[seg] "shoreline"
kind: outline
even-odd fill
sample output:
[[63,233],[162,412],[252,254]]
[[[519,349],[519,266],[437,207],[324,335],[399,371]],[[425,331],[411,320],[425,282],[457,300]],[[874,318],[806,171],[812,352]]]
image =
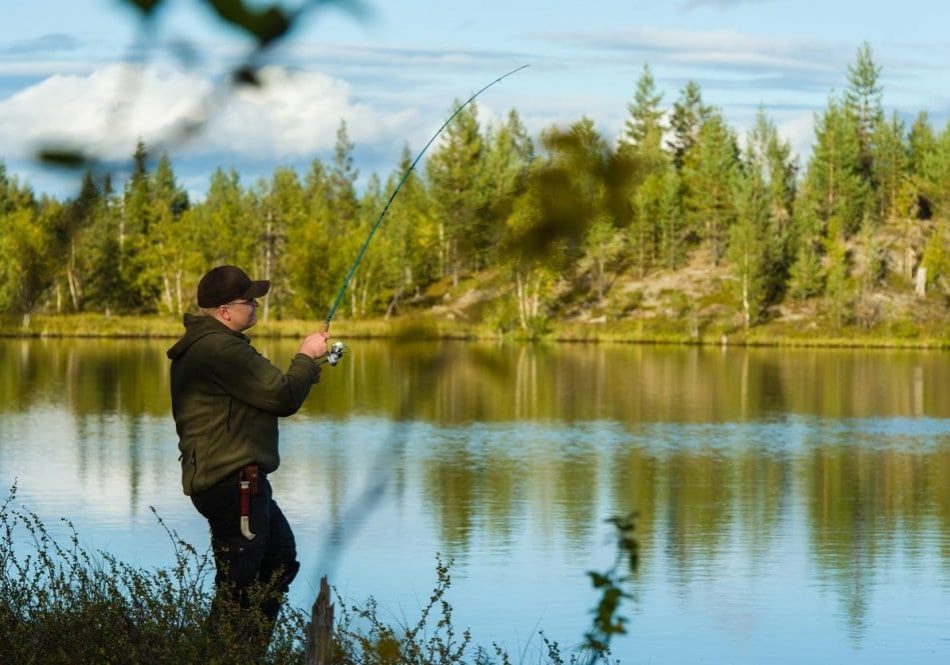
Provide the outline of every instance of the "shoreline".
[[[530,336],[519,330],[502,333],[483,324],[467,324],[457,321],[421,316],[388,319],[338,320],[332,327],[333,337],[356,339],[447,340],[579,343],[609,343],[717,347],[898,349],[915,350],[950,350],[950,331],[930,329],[903,336],[884,326],[877,329],[821,329],[815,322],[789,330],[787,324],[768,323],[748,330],[714,329],[700,333],[687,331],[688,322],[672,320],[626,320],[596,323],[574,322],[552,322],[542,335]],[[136,316],[126,315],[80,314],[48,315],[32,315],[27,326],[10,318],[0,319],[0,339],[175,339],[181,335],[182,325],[178,317],[155,315]],[[251,337],[263,339],[299,338],[320,328],[322,321],[281,320],[258,323],[251,333]]]

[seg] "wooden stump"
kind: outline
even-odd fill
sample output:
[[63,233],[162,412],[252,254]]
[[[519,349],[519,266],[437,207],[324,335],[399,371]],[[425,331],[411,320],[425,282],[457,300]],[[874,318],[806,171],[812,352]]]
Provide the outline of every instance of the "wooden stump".
[[330,600],[330,590],[326,576],[322,576],[320,584],[320,590],[312,608],[311,619],[306,628],[307,644],[304,665],[331,665],[333,622],[334,607]]

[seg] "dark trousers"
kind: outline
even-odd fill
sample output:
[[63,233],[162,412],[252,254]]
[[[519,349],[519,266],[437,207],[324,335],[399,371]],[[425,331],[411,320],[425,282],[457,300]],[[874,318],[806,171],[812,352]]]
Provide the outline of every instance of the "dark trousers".
[[216,603],[226,594],[243,608],[249,608],[248,589],[257,582],[268,591],[258,605],[272,627],[291,582],[299,570],[294,535],[284,515],[272,497],[272,487],[262,473],[259,483],[259,492],[250,499],[250,530],[256,536],[250,541],[240,531],[240,495],[238,477],[236,473],[230,477],[205,491],[191,497],[196,508],[209,522],[216,567],[215,583],[218,591]]

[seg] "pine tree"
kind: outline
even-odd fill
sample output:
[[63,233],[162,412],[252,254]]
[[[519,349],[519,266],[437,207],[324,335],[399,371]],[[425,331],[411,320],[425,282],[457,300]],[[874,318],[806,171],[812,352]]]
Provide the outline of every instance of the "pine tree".
[[683,205],[688,229],[702,241],[708,243],[716,261],[722,258],[726,245],[729,229],[736,216],[734,198],[735,186],[739,163],[739,148],[734,134],[720,114],[715,113],[702,125],[696,144],[692,147],[683,168],[682,179],[684,194]]
[[873,149],[873,172],[875,189],[877,196],[877,218],[886,221],[896,219],[899,194],[905,183],[910,177],[907,148],[904,143],[904,126],[895,112],[890,122],[880,122],[875,133],[876,140]]
[[88,305],[108,315],[120,309],[123,290],[123,281],[121,272],[120,223],[121,214],[119,210],[121,206],[111,185],[111,181],[107,176],[100,188],[100,195],[87,231],[82,238],[82,251],[78,253],[81,273],[86,275],[84,289]]
[[806,172],[804,198],[802,202],[809,214],[820,223],[818,231],[823,234],[829,220],[834,217],[840,221],[846,238],[854,234],[861,225],[865,209],[865,202],[870,194],[868,182],[861,175],[861,149],[857,139],[858,134],[852,117],[832,96],[825,111],[816,120],[815,127],[816,139],[811,159]]
[[945,219],[941,219],[934,227],[932,232],[926,243],[923,253],[921,264],[926,271],[926,283],[928,287],[938,284],[943,284],[945,293],[950,285],[950,252],[948,248],[950,244],[950,223]]
[[484,181],[481,187],[485,202],[478,212],[478,227],[475,231],[475,260],[477,266],[486,266],[496,259],[494,255],[505,230],[505,221],[512,212],[516,200],[526,185],[527,170],[534,157],[534,145],[517,112],[512,109],[503,123],[489,127],[484,143],[485,147],[483,162]]
[[85,305],[85,288],[90,272],[96,269],[85,260],[87,254],[86,239],[100,206],[102,195],[91,172],[85,171],[79,193],[76,199],[67,204],[67,226],[60,264],[64,275],[73,311],[82,311]]
[[476,105],[471,104],[459,113],[445,131],[440,144],[428,160],[426,169],[428,181],[438,215],[439,240],[441,245],[440,270],[443,276],[451,274],[456,285],[463,267],[471,267],[477,262],[478,248],[484,240],[479,238],[480,226],[479,212],[486,202],[481,187],[484,182],[484,163],[485,149],[479,128]]
[[859,152],[859,170],[864,181],[870,181],[873,171],[874,134],[878,126],[885,119],[882,104],[882,89],[879,83],[881,67],[874,63],[872,49],[868,43],[864,42],[859,46],[855,63],[848,66],[847,79],[848,83],[844,98],[844,110],[853,118]]
[[829,220],[827,237],[825,241],[825,258],[824,271],[825,295],[828,301],[835,326],[840,327],[845,324],[850,315],[850,310],[853,291],[853,284],[850,274],[849,260],[842,221],[834,217]]
[[767,238],[769,204],[766,184],[757,170],[749,169],[745,176],[739,179],[737,197],[737,220],[730,230],[727,256],[736,279],[735,283],[742,306],[744,326],[747,330],[761,319],[767,297],[768,236]]
[[21,185],[16,177],[9,177],[4,161],[0,160],[0,215],[19,210],[36,207],[36,201],[32,189],[26,184]]
[[[392,286],[393,294],[387,307],[387,316],[395,313],[401,299],[407,294],[417,294],[426,285],[439,278],[439,253],[438,232],[433,204],[423,181],[414,170],[408,175],[397,199],[391,207],[387,222],[387,234],[393,239],[394,247],[393,260],[397,266],[398,280]],[[391,193],[398,183],[409,170],[413,159],[408,147],[404,145],[397,167],[388,180],[385,190]]]
[[356,145],[349,139],[346,122],[341,120],[336,136],[333,161],[328,180],[328,201],[330,208],[333,212],[333,218],[329,231],[333,235],[352,232],[353,227],[358,223],[358,203],[355,186],[359,173],[353,166],[353,152]]
[[644,65],[643,72],[638,81],[633,103],[628,105],[629,114],[621,141],[620,151],[632,155],[637,159],[641,174],[632,184],[630,197],[633,213],[628,238],[634,262],[641,276],[654,264],[661,263],[670,268],[675,267],[684,254],[683,235],[680,230],[681,223],[675,201],[677,194],[671,187],[679,184],[671,159],[663,149],[662,139],[665,130],[661,105],[662,95],[656,91],[655,82],[648,65]]
[[144,142],[138,141],[133,158],[133,171],[124,189],[119,224],[119,239],[120,290],[119,303],[124,310],[135,311],[150,307],[157,299],[160,293],[160,283],[154,270],[150,270],[148,246],[150,230],[155,214],[152,204],[152,184],[148,168],[148,155]]
[[933,149],[925,154],[922,161],[920,176],[922,189],[933,216],[943,218],[950,218],[950,121],[937,138]]
[[[327,256],[329,280],[330,284],[338,285],[342,284],[356,256],[357,251],[365,235],[355,184],[359,171],[353,167],[353,153],[355,146],[349,138],[345,121],[341,121],[337,134],[334,150],[334,159],[327,178],[327,205],[328,219],[327,232],[332,243],[332,247]],[[355,277],[348,288],[355,289],[359,288],[359,278]]]
[[290,306],[289,292],[291,288],[286,262],[280,259],[286,255],[288,236],[291,229],[301,227],[307,223],[306,206],[304,189],[293,169],[282,167],[275,169],[270,180],[258,182],[254,199],[256,206],[252,217],[257,251],[253,263],[255,273],[271,281],[271,289],[263,304],[262,318],[265,322],[273,315],[280,318],[286,315]]
[[768,305],[778,300],[784,289],[790,261],[789,251],[791,209],[794,192],[794,169],[788,144],[780,140],[775,127],[760,109],[748,136],[742,168],[737,179],[737,221],[731,230],[728,257],[736,277],[746,328],[760,321]]
[[633,102],[627,105],[629,116],[625,123],[621,143],[636,150],[640,154],[655,156],[659,154],[662,149],[661,145],[664,128],[662,121],[664,113],[660,106],[662,99],[662,93],[658,92],[649,65],[644,64],[641,76],[638,80]]
[[42,216],[58,213],[47,208],[38,210],[31,206],[18,208],[0,217],[0,311],[28,315],[36,306],[42,294],[51,282],[52,255],[50,251],[53,241],[48,220]]
[[331,235],[330,228],[335,227],[330,197],[330,177],[326,166],[316,158],[310,166],[303,185],[303,217],[300,224],[290,224],[287,229],[286,251],[280,259],[285,266],[288,282],[294,287],[288,290],[291,310],[311,316],[324,317],[340,285],[336,275],[330,272],[330,254],[339,250],[337,237]]
[[195,251],[190,232],[186,232],[181,222],[182,216],[190,206],[187,193],[178,185],[168,154],[161,157],[152,175],[150,192],[152,225],[148,235],[143,237],[144,246],[141,264],[143,277],[147,276],[149,282],[158,284],[157,306],[162,311],[180,314],[185,310],[187,299],[185,293],[186,267],[194,261],[190,258]]
[[937,150],[937,140],[933,128],[925,111],[920,111],[911,127],[908,139],[908,168],[911,174],[918,177],[922,175],[926,158]]
[[699,85],[693,81],[689,81],[681,91],[678,99],[674,104],[670,120],[670,127],[673,132],[673,138],[667,143],[673,154],[673,161],[676,168],[680,169],[684,168],[687,153],[699,140],[700,130],[713,115],[712,107],[705,105],[702,101]]

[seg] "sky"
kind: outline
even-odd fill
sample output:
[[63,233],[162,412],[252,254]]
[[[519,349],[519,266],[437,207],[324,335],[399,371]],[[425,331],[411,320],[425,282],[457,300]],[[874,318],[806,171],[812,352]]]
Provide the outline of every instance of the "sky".
[[[11,172],[39,192],[61,197],[74,195],[78,176],[43,167],[31,157],[45,145],[70,145],[126,166],[138,138],[169,153],[180,182],[194,198],[202,198],[214,167],[235,168],[247,184],[283,165],[305,170],[313,158],[330,159],[340,119],[346,121],[362,183],[374,171],[385,177],[394,169],[404,145],[416,154],[459,102],[504,73],[525,64],[530,66],[487,90],[477,100],[481,123],[498,122],[514,107],[534,136],[553,124],[565,126],[587,115],[612,142],[620,134],[643,66],[648,63],[668,108],[689,79],[700,84],[704,101],[721,109],[731,126],[742,136],[761,105],[804,163],[810,153],[815,113],[846,86],[846,72],[862,42],[868,42],[881,69],[885,109],[910,123],[919,111],[927,111],[936,129],[942,130],[950,114],[950,41],[943,34],[950,23],[950,3],[924,0],[885,3],[874,0],[558,0],[481,0],[477,1],[365,0],[356,12],[345,0],[316,2],[289,35],[261,61],[263,87],[235,89],[220,85],[254,45],[249,38],[215,18],[202,0],[164,0],[147,31],[128,0],[20,0],[4,4],[0,26],[0,158]],[[203,130],[181,141],[175,128],[198,117],[209,118]],[[282,6],[297,9],[305,0],[286,0]]]

